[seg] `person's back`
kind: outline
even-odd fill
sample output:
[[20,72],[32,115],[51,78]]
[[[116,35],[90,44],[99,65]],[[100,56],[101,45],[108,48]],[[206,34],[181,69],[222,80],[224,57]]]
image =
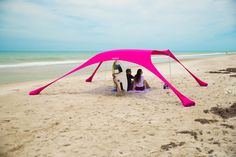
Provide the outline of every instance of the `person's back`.
[[143,73],[141,69],[139,69],[138,68],[137,73],[134,78],[134,85],[133,90],[144,90],[145,89],[144,82],[144,77],[142,75]]
[[141,74],[143,74],[142,69],[138,69],[137,72],[137,73],[134,78],[134,83],[133,90],[144,90],[148,88],[150,88],[150,87],[146,80],[145,80],[143,75]]
[[132,79],[134,78],[132,74],[131,76],[131,69],[126,69],[127,85],[128,83],[127,90],[128,91],[132,90],[133,86],[133,82]]
[[141,74],[140,79],[138,82],[135,82],[135,86],[138,87],[143,87],[144,85],[144,76],[142,75]]
[[122,68],[118,61],[116,60],[115,60],[112,66],[112,74],[116,73],[117,74],[123,72]]

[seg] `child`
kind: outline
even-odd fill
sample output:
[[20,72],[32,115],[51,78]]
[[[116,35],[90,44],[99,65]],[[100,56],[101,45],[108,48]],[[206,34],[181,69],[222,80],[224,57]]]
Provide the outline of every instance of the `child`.
[[142,69],[138,69],[137,72],[137,73],[134,78],[134,81],[133,90],[138,90],[143,91],[141,90],[149,89],[150,87],[146,80],[144,78]]
[[122,84],[118,78],[117,78],[116,74],[112,74],[113,78],[113,82],[114,82],[117,93],[116,96],[122,96],[126,94],[124,93]]
[[127,83],[128,84],[127,91],[129,91],[133,89],[133,83],[132,79],[134,79],[134,76],[130,74],[132,73],[131,70],[132,69],[126,69]]

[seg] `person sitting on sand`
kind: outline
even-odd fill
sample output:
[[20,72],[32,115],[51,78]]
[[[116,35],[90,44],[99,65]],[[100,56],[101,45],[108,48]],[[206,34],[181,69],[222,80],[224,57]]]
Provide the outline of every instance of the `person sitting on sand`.
[[115,73],[111,75],[113,76],[113,81],[115,85],[115,90],[116,88],[117,94],[115,95],[119,96],[123,96],[124,95],[124,91],[123,91],[121,82],[120,82]]
[[121,89],[120,83],[116,76],[116,74],[112,74],[113,78],[113,81],[115,85],[115,87],[118,93],[119,92],[121,91]]
[[134,78],[133,90],[142,90],[149,89],[150,87],[146,80],[144,78],[142,69],[138,69],[137,72],[137,73]]
[[117,92],[117,96],[121,96],[124,95],[123,86],[122,82],[120,82],[119,78],[118,80],[118,75],[123,72],[123,71],[118,61],[116,59],[113,63],[112,68],[112,73],[113,81],[115,88],[115,89]]
[[133,89],[133,80],[131,80],[135,78],[134,77],[131,73],[132,73],[131,70],[132,69],[126,69],[127,85],[127,91],[129,91]]

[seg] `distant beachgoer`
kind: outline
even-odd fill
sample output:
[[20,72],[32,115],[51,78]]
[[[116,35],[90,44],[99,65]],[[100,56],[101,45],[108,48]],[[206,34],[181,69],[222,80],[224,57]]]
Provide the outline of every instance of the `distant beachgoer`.
[[137,72],[137,73],[134,78],[134,81],[133,90],[143,90],[151,88],[150,87],[146,80],[144,78],[142,69],[138,69]]
[[132,73],[131,69],[126,69],[127,85],[128,83],[127,90],[128,91],[129,91],[133,89],[133,82],[134,76],[130,73]]

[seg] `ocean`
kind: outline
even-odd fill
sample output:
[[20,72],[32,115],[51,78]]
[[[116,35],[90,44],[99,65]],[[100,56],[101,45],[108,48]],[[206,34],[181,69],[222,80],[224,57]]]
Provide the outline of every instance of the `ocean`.
[[[0,84],[5,84],[23,82],[39,80],[48,79],[53,79],[58,77],[78,66],[94,55],[100,52],[98,51],[43,51],[39,52],[35,51],[3,52],[3,50],[0,54]],[[205,57],[214,56],[225,55],[227,52],[172,52],[180,59],[205,58]],[[160,56],[153,56],[152,59],[153,63],[166,62],[170,60],[166,57]],[[109,70],[112,68],[108,64],[112,63],[107,63],[99,70]],[[94,67],[90,67],[83,70],[79,73],[86,73],[91,72]],[[135,65],[128,63],[126,65],[130,66]]]

